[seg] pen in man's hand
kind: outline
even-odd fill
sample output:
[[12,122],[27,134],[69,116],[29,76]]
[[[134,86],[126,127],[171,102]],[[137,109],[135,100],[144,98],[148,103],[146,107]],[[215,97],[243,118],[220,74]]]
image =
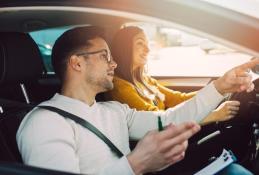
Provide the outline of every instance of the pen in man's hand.
[[162,131],[164,129],[162,123],[161,118],[162,117],[158,116],[158,131]]

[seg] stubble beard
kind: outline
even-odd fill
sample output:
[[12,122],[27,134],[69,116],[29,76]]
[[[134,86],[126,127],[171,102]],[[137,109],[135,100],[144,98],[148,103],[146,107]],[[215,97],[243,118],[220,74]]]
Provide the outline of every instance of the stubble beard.
[[103,87],[104,91],[108,91],[113,89],[114,86],[112,81],[106,80],[107,81],[103,82]]
[[99,80],[95,79],[91,79],[87,82],[95,86],[96,88],[97,93],[105,92],[113,89],[114,86],[112,81],[102,78],[104,79]]

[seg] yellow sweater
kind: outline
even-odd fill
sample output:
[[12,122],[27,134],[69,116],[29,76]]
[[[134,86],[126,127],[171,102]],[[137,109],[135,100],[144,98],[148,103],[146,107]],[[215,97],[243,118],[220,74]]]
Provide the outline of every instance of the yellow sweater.
[[134,85],[127,81],[117,77],[114,77],[114,89],[108,93],[113,100],[119,101],[119,102],[128,104],[131,108],[135,108],[138,110],[153,111],[164,110],[170,107],[176,106],[178,104],[192,97],[196,94],[196,92],[186,93],[182,93],[178,91],[174,91],[165,87],[158,83],[155,79],[148,77],[148,80],[147,78],[149,84],[156,87],[159,91],[165,95],[165,100],[163,101],[157,98],[156,100],[157,104],[155,105],[153,101],[140,95],[139,94],[135,88]]

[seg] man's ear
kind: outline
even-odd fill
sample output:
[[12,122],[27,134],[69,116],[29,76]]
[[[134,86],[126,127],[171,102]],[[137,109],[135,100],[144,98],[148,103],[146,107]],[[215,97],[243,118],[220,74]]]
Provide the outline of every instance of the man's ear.
[[72,55],[69,59],[68,63],[69,67],[77,71],[81,71],[82,67],[82,59],[79,59],[81,58],[75,55]]

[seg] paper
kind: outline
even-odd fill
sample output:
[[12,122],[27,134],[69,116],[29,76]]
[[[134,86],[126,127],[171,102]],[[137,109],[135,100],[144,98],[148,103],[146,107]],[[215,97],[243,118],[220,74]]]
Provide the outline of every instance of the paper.
[[198,172],[193,175],[211,175],[215,174],[226,167],[232,163],[236,161],[236,158],[231,151],[226,151],[228,150],[223,149],[223,151],[221,155],[215,160],[208,165],[204,168],[202,169]]

